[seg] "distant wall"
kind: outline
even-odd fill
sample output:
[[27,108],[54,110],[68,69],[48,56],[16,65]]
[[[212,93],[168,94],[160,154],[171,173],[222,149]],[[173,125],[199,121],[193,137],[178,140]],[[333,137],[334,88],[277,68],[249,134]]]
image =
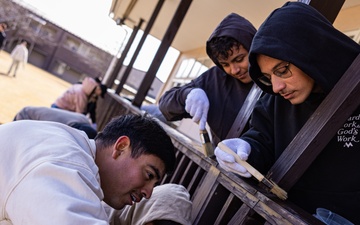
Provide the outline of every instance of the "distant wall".
[[356,6],[341,10],[336,19],[334,22],[334,27],[344,32],[353,31],[351,30],[356,30],[360,29],[360,5],[358,6]]

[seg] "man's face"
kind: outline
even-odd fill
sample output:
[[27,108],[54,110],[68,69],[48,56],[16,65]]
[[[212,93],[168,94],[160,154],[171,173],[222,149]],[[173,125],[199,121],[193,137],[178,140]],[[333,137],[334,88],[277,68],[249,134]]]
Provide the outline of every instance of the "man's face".
[[95,88],[95,93],[97,96],[101,96],[102,91],[100,85],[97,85],[96,90]]
[[227,74],[239,80],[244,83],[249,83],[252,81],[249,75],[248,70],[248,64],[249,66],[248,57],[248,52],[241,44],[238,48],[236,47],[232,47],[230,51],[228,52],[229,54],[228,58],[218,57],[218,61],[221,65]]
[[7,27],[6,24],[2,23],[0,25],[0,31],[2,31],[6,30]]
[[132,158],[130,154],[132,150],[129,148],[124,148],[117,157],[112,157],[113,160],[108,161],[106,167],[100,172],[101,186],[104,192],[104,201],[109,205],[116,209],[120,209],[127,205],[131,205],[135,202],[139,202],[143,198],[149,198],[152,194],[153,189],[163,177],[165,173],[165,164],[160,158],[154,155],[147,155],[143,154],[137,158]]
[[[263,55],[257,55],[257,61],[262,73],[270,79],[273,91],[275,93],[279,94],[283,97],[291,102],[291,104],[299,104],[304,102],[313,90],[314,84],[314,80],[294,65],[290,63],[267,56]],[[284,74],[284,78],[275,75],[274,72],[278,74]],[[287,67],[283,65],[288,65]]]

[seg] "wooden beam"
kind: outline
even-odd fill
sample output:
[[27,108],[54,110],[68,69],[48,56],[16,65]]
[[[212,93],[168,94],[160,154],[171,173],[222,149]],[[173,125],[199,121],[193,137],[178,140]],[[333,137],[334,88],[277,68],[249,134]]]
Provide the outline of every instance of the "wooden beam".
[[143,45],[155,21],[158,16],[161,9],[163,5],[165,0],[158,0],[158,2],[149,20],[141,38],[135,50],[129,63],[126,68],[120,83],[117,88],[116,91],[117,94],[121,94],[120,93],[130,73]]
[[346,0],[311,0],[310,3],[310,5],[317,9],[321,14],[322,14],[332,23],[334,22],[345,1]]
[[254,84],[247,96],[236,118],[235,119],[233,124],[226,137],[226,139],[239,137],[243,132],[250,118],[253,111],[253,109],[257,101],[260,97],[262,93],[262,91],[254,82]]
[[[141,19],[140,20],[137,26],[135,26],[128,40],[124,49],[121,54],[120,58],[118,59],[114,68],[110,76],[106,79],[105,84],[108,87],[112,88],[115,80],[119,74],[120,71],[122,67],[126,57],[130,49],[141,26],[144,21],[145,20]],[[124,75],[121,80],[122,81],[124,77],[124,79],[123,83],[125,83],[127,78],[127,76],[125,79]],[[123,84],[122,84],[121,89],[123,85]]]
[[[112,82],[110,87],[112,87],[114,84],[115,79],[117,78],[119,74],[128,53],[130,49],[141,26],[144,21],[143,19],[140,19],[139,24],[134,28],[130,37],[126,45],[124,50],[121,54],[120,59],[119,59],[115,68],[112,74]],[[129,74],[124,72],[121,77],[120,82],[117,87],[115,91],[115,93],[119,94],[123,88],[128,78]]]
[[346,0],[311,0],[309,4],[315,8],[322,14],[332,23],[334,22],[345,1]]
[[176,34],[193,0],[182,0],[179,5],[176,11],[162,40],[158,50],[144,78],[132,103],[134,105],[140,107],[146,96],[149,90],[159,68]]

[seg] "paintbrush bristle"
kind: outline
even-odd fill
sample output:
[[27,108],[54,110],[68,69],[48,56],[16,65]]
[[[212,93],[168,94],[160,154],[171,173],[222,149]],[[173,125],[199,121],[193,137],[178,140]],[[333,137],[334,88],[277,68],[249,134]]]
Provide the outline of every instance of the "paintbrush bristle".
[[279,187],[278,185],[274,184],[273,188],[269,190],[278,197],[283,200],[286,200],[287,198],[287,192]]
[[211,142],[207,142],[209,143],[205,143],[201,144],[203,145],[203,148],[205,152],[204,154],[208,157],[210,157],[214,155],[214,150]]
[[275,183],[271,181],[268,182],[271,182],[272,186],[273,187],[268,187],[270,188],[270,192],[271,192],[281,199],[284,200],[288,199],[287,198],[287,192],[281,188]]
[[210,157],[214,155],[214,149],[212,143],[211,143],[209,135],[207,131],[205,130],[200,130],[200,138],[203,146],[204,152],[204,154],[208,157]]
[[277,184],[272,181],[265,178],[263,178],[261,182],[262,183],[267,186],[270,190],[270,192],[271,192],[281,199],[284,200],[288,199],[287,198],[287,192],[279,187]]

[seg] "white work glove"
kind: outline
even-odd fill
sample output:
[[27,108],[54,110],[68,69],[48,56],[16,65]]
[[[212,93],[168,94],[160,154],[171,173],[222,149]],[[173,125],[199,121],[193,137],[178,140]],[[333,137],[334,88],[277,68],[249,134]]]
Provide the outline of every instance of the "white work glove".
[[209,108],[209,102],[208,98],[206,94],[202,89],[198,88],[193,88],[187,96],[185,103],[185,110],[192,116],[192,120],[197,123],[199,123],[200,129],[201,130],[205,130],[206,120],[207,122],[207,116]]
[[[231,172],[234,171],[238,171],[241,176],[246,177],[251,177],[251,175],[247,170],[246,168],[237,163],[236,162],[235,157],[223,151],[218,147],[216,147],[214,152],[218,162],[221,167],[227,171]],[[228,147],[238,155],[240,156],[240,159],[246,161],[251,151],[251,146],[245,141],[241,139],[237,138],[233,138],[231,139],[227,139],[222,141],[222,143],[226,145]]]

